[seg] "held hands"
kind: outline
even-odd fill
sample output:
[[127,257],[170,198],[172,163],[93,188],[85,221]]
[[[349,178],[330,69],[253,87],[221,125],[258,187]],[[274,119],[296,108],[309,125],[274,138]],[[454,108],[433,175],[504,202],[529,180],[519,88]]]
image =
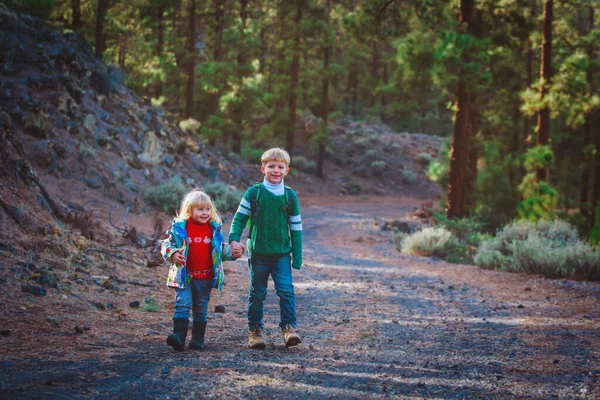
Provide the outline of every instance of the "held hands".
[[235,259],[239,258],[243,255],[245,248],[245,246],[240,243],[236,241],[231,241],[233,242],[230,242],[231,253],[231,257]]

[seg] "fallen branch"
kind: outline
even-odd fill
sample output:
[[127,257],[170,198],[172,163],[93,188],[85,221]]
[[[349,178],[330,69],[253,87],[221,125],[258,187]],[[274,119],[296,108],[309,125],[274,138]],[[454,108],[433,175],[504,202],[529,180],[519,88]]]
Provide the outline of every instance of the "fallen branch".
[[111,276],[110,279],[118,283],[120,283],[138,286],[148,287],[152,287],[155,286],[151,283],[145,283],[137,281],[129,281],[115,276]]

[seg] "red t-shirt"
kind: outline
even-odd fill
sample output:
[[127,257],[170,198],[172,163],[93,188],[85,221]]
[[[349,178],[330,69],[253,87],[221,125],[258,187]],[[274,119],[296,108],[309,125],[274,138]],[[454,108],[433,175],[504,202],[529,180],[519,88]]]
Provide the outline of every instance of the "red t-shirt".
[[205,280],[213,279],[212,269],[213,265],[212,258],[212,229],[209,223],[200,224],[189,217],[186,225],[186,229],[190,242],[186,264],[188,271],[194,279]]

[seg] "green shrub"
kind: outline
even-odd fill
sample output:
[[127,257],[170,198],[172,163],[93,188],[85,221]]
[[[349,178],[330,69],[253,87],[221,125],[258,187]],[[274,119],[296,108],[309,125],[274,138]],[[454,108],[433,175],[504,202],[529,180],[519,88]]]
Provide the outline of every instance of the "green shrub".
[[475,263],[484,268],[540,274],[550,277],[600,280],[600,250],[594,248],[580,239],[577,230],[565,221],[557,220],[541,220],[536,223],[528,221],[518,221],[508,225],[498,233],[496,237],[482,242],[475,257]]
[[205,192],[211,197],[216,208],[220,212],[234,212],[237,208],[240,201],[244,194],[242,193],[231,186],[221,182],[216,182],[205,185],[202,189]]
[[463,240],[472,245],[479,245],[479,241],[476,239],[481,237],[481,233],[486,223],[476,218],[449,219],[442,213],[433,212],[433,219],[445,228],[453,233],[459,240]]
[[260,164],[262,155],[263,155],[264,151],[259,149],[248,148],[244,148],[243,147],[241,156],[244,161],[249,162],[256,163]]
[[180,121],[179,124],[180,129],[184,132],[188,134],[198,135],[200,131],[201,126],[200,122],[193,118],[188,118],[188,119]]
[[[42,19],[48,19],[50,16],[55,6],[54,0],[21,0],[21,10],[26,13]],[[13,3],[17,3],[16,1]]]
[[405,238],[402,242],[402,252],[407,254],[430,257],[433,256],[443,258],[459,246],[458,240],[454,237],[450,231],[444,228],[436,227],[430,227],[417,232]]
[[369,149],[368,151],[367,149],[366,156],[369,157],[375,157],[377,154],[377,150],[375,149]]
[[153,187],[152,187],[145,191],[144,197],[147,202],[167,212],[174,213],[178,208],[183,198],[188,191],[186,187],[179,176],[175,176],[169,180],[169,182]]
[[90,146],[86,144],[81,143],[79,146],[79,153],[81,157],[86,158],[95,158],[97,152],[95,148]]
[[297,169],[301,171],[309,174],[313,174],[315,172],[316,168],[316,162],[311,160],[308,160],[306,157],[302,156],[295,156],[293,160],[293,166]]
[[149,312],[160,312],[161,308],[154,298],[150,297],[146,297],[143,304],[142,304],[140,308],[142,311]]
[[385,171],[387,168],[387,163],[384,161],[378,160],[380,161],[375,161],[370,164],[370,171],[372,175],[377,176],[382,176]]
[[414,183],[417,179],[416,175],[411,169],[407,168],[402,171],[402,178],[404,182],[410,184]]
[[600,243],[600,205],[599,203],[595,210],[595,220],[594,224],[590,233],[590,242],[595,245],[599,245]]
[[362,185],[353,182],[349,182],[349,183],[344,184],[340,190],[341,194],[354,195],[358,195],[362,193],[363,189]]
[[420,162],[426,165],[429,165],[433,159],[433,157],[428,153],[425,152],[420,154],[419,155],[418,157]]

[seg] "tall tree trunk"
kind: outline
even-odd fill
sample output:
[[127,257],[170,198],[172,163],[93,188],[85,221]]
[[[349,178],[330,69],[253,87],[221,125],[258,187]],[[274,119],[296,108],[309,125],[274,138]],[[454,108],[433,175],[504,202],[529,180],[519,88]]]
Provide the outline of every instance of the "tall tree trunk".
[[109,7],[109,0],[98,0],[96,15],[95,45],[95,55],[98,59],[102,59],[103,53],[105,49],[104,24],[105,17]]
[[[315,173],[317,177],[324,178],[324,173],[323,173],[325,157],[325,144],[328,137],[328,125],[329,103],[329,59],[331,50],[331,46],[328,44],[323,51],[323,78],[322,85],[321,108],[321,129],[323,130],[319,135],[318,151],[316,169]],[[331,6],[331,0],[327,0],[327,20],[329,23],[329,17]]]
[[[553,0],[544,0],[544,16],[543,35],[540,78],[541,78],[540,91],[540,99],[543,100],[548,91],[548,86],[552,76],[552,35],[553,13]],[[544,107],[539,111],[538,118],[537,145],[540,146],[549,144],[549,134],[550,112],[549,107]],[[539,168],[536,175],[537,181],[549,181],[549,168]]]
[[[158,21],[158,34],[157,47],[156,51],[159,62],[160,68],[164,67],[163,66],[162,58],[164,43],[164,8],[161,6],[159,6],[157,15]],[[162,79],[159,75],[156,85],[156,90],[155,97],[160,98],[163,93],[163,84]]]
[[[527,78],[526,84],[528,89],[531,89],[533,78],[534,51],[529,41],[528,43],[529,48],[527,58]],[[531,125],[531,117],[525,114],[524,119],[524,135],[522,140],[524,149],[528,149],[528,139],[530,135]],[[535,21],[537,17],[537,0],[531,0],[531,4],[530,17],[532,21]],[[520,145],[517,149],[517,152],[519,152]]]
[[[581,173],[580,200],[580,213],[590,224],[590,228],[593,224],[592,211],[590,207],[590,182],[592,174],[589,147],[592,143],[592,113],[588,112],[585,118],[582,156],[583,166]],[[586,77],[589,88],[590,97],[594,94],[594,89],[592,67],[588,66],[586,73]],[[592,32],[594,28],[594,9],[591,5],[588,9],[588,34]],[[594,59],[594,45],[590,43],[587,50],[587,55],[591,63]],[[600,180],[600,177],[595,178]]]
[[[473,151],[469,145],[469,140],[472,133],[474,117],[471,109],[473,96],[469,91],[462,71],[459,77],[457,91],[455,119],[453,129],[450,162],[450,172],[446,206],[446,217],[451,218],[457,218],[464,217],[471,202],[467,197],[467,190],[470,186],[469,170],[473,168],[469,166],[469,153]],[[460,0],[460,21],[459,30],[465,31],[472,35],[473,30],[474,4],[473,0]],[[468,55],[462,54],[465,64],[468,60]]]
[[595,150],[594,176],[592,192],[592,215],[596,216],[595,215],[596,208],[600,207],[600,113],[597,113],[596,123],[595,132],[596,130],[595,141]]
[[121,69],[121,70],[125,72],[126,52],[126,40],[125,38],[121,38],[120,40],[119,38],[119,46],[118,63]]
[[347,89],[350,93],[351,115],[356,115],[357,98],[358,78],[358,66],[354,61],[351,65],[348,80],[348,87]]
[[289,103],[289,125],[286,140],[286,148],[292,158],[295,152],[296,111],[297,103],[297,89],[299,77],[300,51],[300,43],[301,39],[300,24],[302,17],[302,4],[298,1],[296,9],[295,24],[295,35],[294,52],[290,68],[290,76],[291,80],[290,84]]
[[373,52],[371,62],[371,74],[373,81],[374,87],[373,85],[373,90],[371,98],[371,106],[375,106],[377,102],[377,97],[376,90],[379,83],[379,70],[380,58],[379,51],[376,41],[373,45]]
[[[240,0],[240,21],[241,19],[240,45],[237,59],[238,65],[238,82],[241,92],[243,89],[243,78],[246,74],[245,32],[247,19],[247,7],[250,0]],[[235,124],[236,128],[232,135],[232,151],[238,154],[241,154],[241,141],[243,129],[243,122],[241,109],[237,111],[234,116]],[[261,61],[261,69],[263,66],[263,61]]]
[[196,51],[195,45],[196,39],[196,0],[190,0],[189,17],[189,33],[188,52],[187,56],[188,58],[187,71],[188,79],[186,89],[186,109],[185,113],[187,119],[193,117],[194,105],[195,77],[196,59],[195,55]]
[[81,0],[71,0],[72,12],[72,30],[74,31],[78,31],[80,30],[82,26],[81,15]]
[[[214,25],[216,39],[215,40],[215,46],[213,54],[213,58],[215,62],[220,62],[222,59],[222,47],[224,24],[224,7],[223,0],[214,0],[215,23],[215,27]],[[210,96],[209,108],[210,114],[214,115],[218,113],[219,107],[219,100],[220,94],[218,91],[214,91]]]

